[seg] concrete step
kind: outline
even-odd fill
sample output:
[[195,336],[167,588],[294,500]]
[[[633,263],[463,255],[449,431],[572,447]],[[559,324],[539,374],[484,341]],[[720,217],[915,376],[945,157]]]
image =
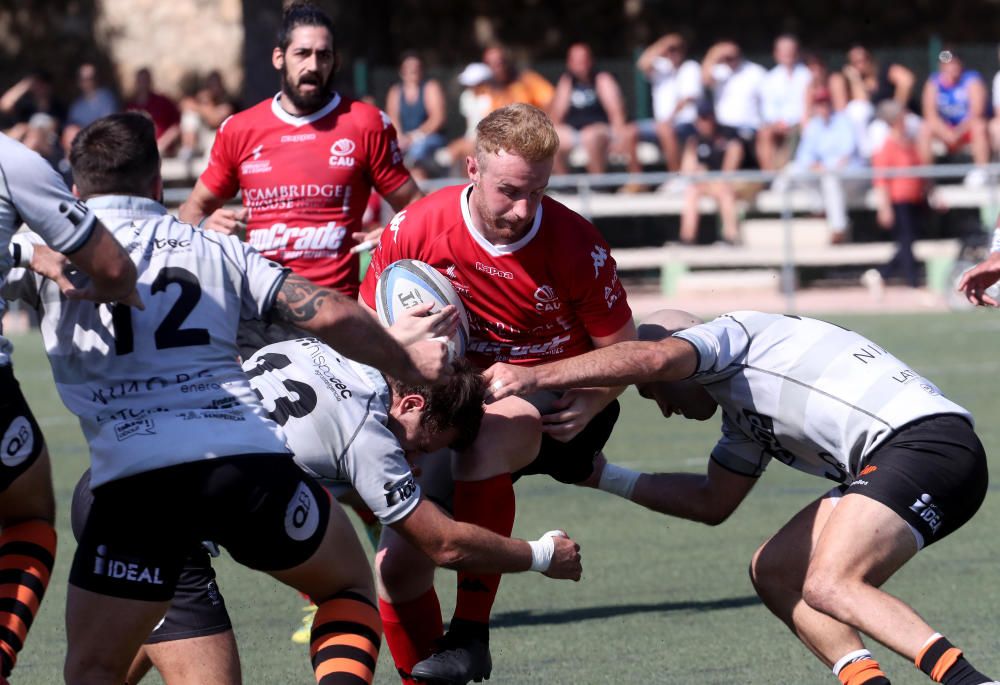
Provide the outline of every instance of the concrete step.
[[689,271],[679,274],[669,290],[669,294],[679,296],[685,295],[756,291],[761,292],[780,292],[780,273],[778,269],[746,269],[724,270],[709,270]]
[[[758,218],[744,221],[741,225],[741,233],[744,245],[748,247],[760,247],[781,249],[785,243],[785,222],[779,218]],[[830,231],[824,218],[802,218],[796,217],[791,220],[792,236],[792,242],[794,249],[816,248],[830,245]]]

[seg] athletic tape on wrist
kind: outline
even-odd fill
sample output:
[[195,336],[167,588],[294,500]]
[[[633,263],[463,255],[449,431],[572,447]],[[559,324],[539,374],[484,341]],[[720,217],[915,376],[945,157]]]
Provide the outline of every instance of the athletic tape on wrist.
[[610,463],[606,463],[604,467],[599,481],[598,488],[603,491],[620,496],[626,499],[630,499],[638,479],[641,474],[636,471]]
[[530,570],[545,573],[549,568],[554,555],[554,537],[559,536],[564,536],[564,532],[557,530],[547,532],[535,541],[528,541],[532,554],[532,561]]

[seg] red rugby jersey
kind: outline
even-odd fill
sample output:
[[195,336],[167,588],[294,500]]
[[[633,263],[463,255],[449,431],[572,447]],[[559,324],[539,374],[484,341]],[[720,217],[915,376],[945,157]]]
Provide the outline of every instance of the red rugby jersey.
[[361,298],[375,309],[375,284],[384,267],[401,258],[417,259],[433,266],[448,278],[467,308],[471,330],[468,358],[480,368],[497,361],[531,364],[574,356],[593,349],[592,338],[614,334],[631,319],[632,314],[606,241],[591,223],[551,198],[543,198],[530,232],[516,244],[493,246],[474,228],[467,200],[472,186],[455,186],[439,190],[408,206],[394,217],[383,234],[361,288]]
[[352,297],[357,295],[359,260],[348,252],[355,243],[350,233],[362,230],[362,217],[372,186],[383,196],[396,190],[411,177],[402,162],[395,131],[388,117],[374,106],[335,94],[331,102],[313,114],[297,118],[281,108],[278,95],[227,119],[219,128],[202,181],[215,196],[228,199],[241,189],[243,204],[250,210],[247,231],[248,241],[264,255],[321,285],[332,287]]

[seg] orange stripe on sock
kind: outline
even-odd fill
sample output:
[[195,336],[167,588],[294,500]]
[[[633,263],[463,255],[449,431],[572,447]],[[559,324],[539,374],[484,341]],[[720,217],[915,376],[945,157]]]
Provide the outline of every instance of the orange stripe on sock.
[[943,653],[933,668],[930,675],[931,679],[937,682],[941,682],[947,672],[956,662],[962,654],[962,650],[952,647]]
[[313,642],[310,651],[313,656],[324,648],[331,646],[350,646],[364,651],[377,660],[379,651],[378,647],[367,638],[363,636],[351,633],[341,633],[339,634],[329,634]]
[[367,666],[353,659],[340,658],[326,660],[317,667],[315,674],[317,683],[332,673],[349,673],[362,679],[367,683],[371,683],[373,678],[373,673]]
[[5,527],[3,533],[0,537],[0,545],[6,542],[15,541],[25,541],[34,543],[54,553],[57,539],[56,533],[51,524],[38,521],[30,521]]
[[841,670],[838,676],[843,685],[862,685],[874,678],[879,677],[885,677],[885,674],[881,671],[878,662],[873,659],[865,658],[849,664]]
[[15,584],[9,584],[5,585],[0,585],[0,600],[7,599],[13,599],[23,604],[30,610],[32,614],[36,614],[40,604],[40,600],[33,590],[26,586]]
[[928,651],[939,640],[943,638],[941,637],[936,638],[938,639],[932,640],[925,644],[916,657],[914,663],[919,669],[924,657]]
[[49,571],[37,558],[24,555],[2,555],[0,558],[0,570],[14,569],[28,572],[36,576],[46,586],[49,580]]
[[7,628],[16,634],[19,639],[23,644],[28,631],[28,627],[21,618],[14,614],[0,611],[0,626]]
[[381,632],[381,625],[377,609],[369,604],[354,599],[333,599],[321,604],[314,619],[313,626],[319,626],[327,622],[338,621],[351,621],[363,624],[378,632]]

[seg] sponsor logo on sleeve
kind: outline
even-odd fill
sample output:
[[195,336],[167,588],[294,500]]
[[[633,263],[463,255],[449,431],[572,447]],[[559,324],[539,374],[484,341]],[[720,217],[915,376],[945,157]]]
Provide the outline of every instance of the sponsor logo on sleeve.
[[262,144],[252,148],[250,158],[241,164],[241,173],[245,175],[250,175],[268,173],[272,170],[270,161],[262,158],[263,145]]
[[87,217],[89,210],[82,200],[78,200],[71,205],[64,203],[60,203],[59,208],[60,213],[66,216],[67,220],[75,226],[78,226]]
[[391,220],[388,226],[393,238],[393,242],[396,243],[396,242],[401,225],[405,218],[407,210],[404,209],[395,215]]
[[412,474],[408,474],[395,482],[388,482],[384,484],[386,505],[391,507],[402,503],[411,498],[416,491],[416,484]]

